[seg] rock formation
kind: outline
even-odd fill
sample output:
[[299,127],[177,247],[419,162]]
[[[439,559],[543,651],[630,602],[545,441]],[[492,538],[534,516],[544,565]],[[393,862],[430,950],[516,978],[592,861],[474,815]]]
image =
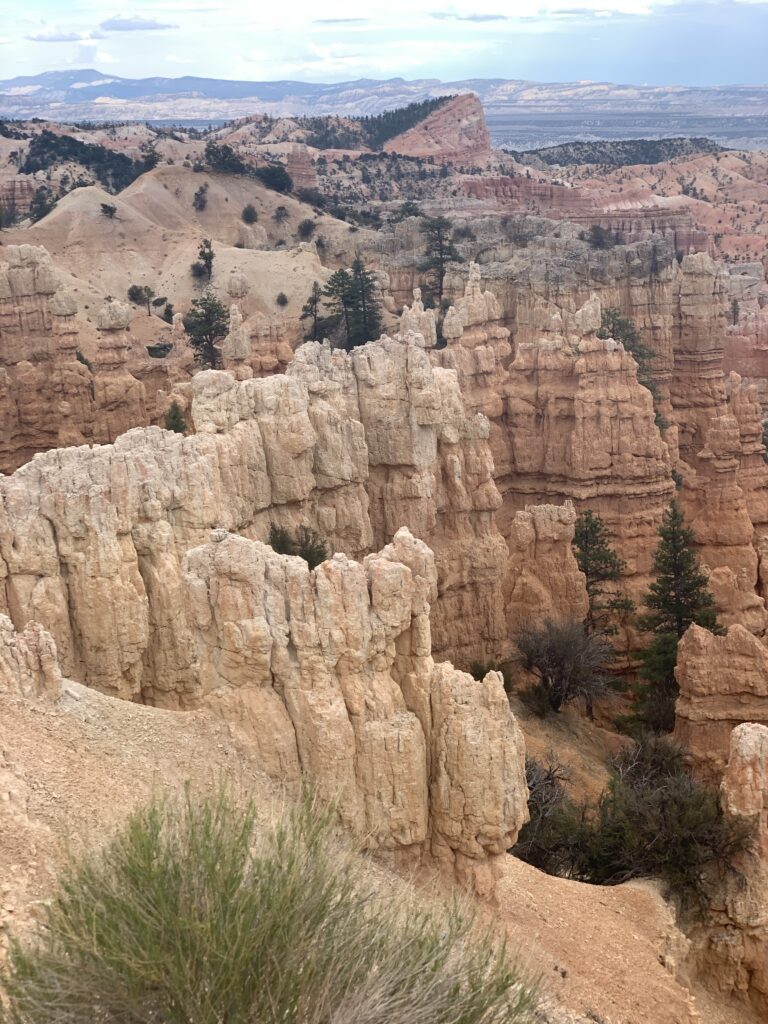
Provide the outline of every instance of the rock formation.
[[[767,625],[761,540],[768,534],[768,469],[763,458],[761,410],[757,392],[733,374],[726,380],[723,370],[728,272],[703,252],[674,260],[669,243],[658,240],[588,254],[584,264],[573,262],[569,225],[563,225],[534,252],[507,250],[508,260],[483,267],[486,287],[499,301],[488,318],[495,334],[510,325],[515,358],[491,356],[492,345],[480,345],[477,361],[462,351],[472,345],[472,335],[452,313],[449,317],[447,347],[432,356],[444,365],[456,365],[468,407],[482,409],[490,419],[496,482],[504,500],[498,524],[507,537],[510,515],[527,504],[570,499],[595,509],[605,519],[627,564],[629,593],[638,598],[646,585],[661,515],[673,492],[671,474],[674,469],[683,481],[678,497],[699,541],[701,560],[710,570],[719,613],[725,624],[740,622],[761,636]],[[659,393],[657,412],[668,423],[661,436],[648,392],[637,383],[631,357],[596,336],[601,306],[617,306],[632,317],[655,355],[650,367]],[[470,267],[468,285],[448,275],[447,290],[476,289],[477,269]]]
[[584,577],[578,567],[572,545],[576,515],[575,509],[569,500],[563,505],[530,506],[513,515],[508,533],[509,559],[504,584],[505,604],[509,634],[513,637],[521,628],[548,618],[557,621],[584,618],[589,610]]
[[58,697],[62,680],[55,644],[49,633],[37,622],[30,622],[21,633],[16,632],[10,619],[5,615],[0,615],[0,692],[8,692],[31,698],[43,695],[51,699]]
[[500,499],[492,480],[487,421],[464,414],[454,373],[433,369],[419,345],[385,338],[348,354],[315,344],[302,347],[286,375],[236,382],[230,374],[208,370],[193,377],[191,419],[197,434],[187,438],[154,428],[130,430],[107,447],[50,450],[0,482],[4,502],[0,520],[0,551],[5,579],[4,604],[18,629],[34,618],[55,636],[65,673],[110,693],[137,698],[160,677],[171,691],[188,673],[187,638],[179,629],[178,594],[181,555],[217,527],[264,538],[272,521],[292,528],[306,522],[326,538],[331,548],[359,558],[389,541],[402,524],[435,549],[440,588],[432,617],[436,651],[467,663],[498,656],[507,638],[501,586],[508,552],[493,518]]
[[732,730],[730,737],[728,760],[721,787],[722,806],[728,814],[750,826],[753,836],[753,848],[736,856],[722,879],[719,894],[709,906],[707,926],[700,940],[701,950],[699,955],[702,971],[711,986],[750,1005],[761,1020],[768,1016],[768,727],[747,722]]
[[546,335],[516,341],[514,358],[510,359],[509,333],[501,324],[500,304],[492,291],[481,292],[478,267],[471,265],[465,294],[445,316],[446,347],[432,355],[442,365],[455,367],[468,408],[482,411],[490,420],[495,479],[503,499],[498,525],[512,547],[515,513],[533,504],[561,504],[567,500],[596,509],[613,531],[619,551],[627,561],[630,587],[638,593],[647,578],[657,525],[673,492],[669,451],[655,424],[651,394],[637,382],[637,367],[632,357],[616,342],[595,337],[601,322],[600,302],[595,295],[565,321],[555,314]]
[[686,632],[679,644],[676,672],[680,693],[676,707],[675,737],[685,747],[697,776],[719,782],[728,760],[731,731],[744,722],[768,722],[768,650],[762,642],[741,625],[732,625],[725,635],[718,636],[694,624]]
[[10,472],[41,450],[89,441],[108,442],[130,426],[147,422],[144,386],[127,371],[129,309],[121,303],[107,303],[98,316],[99,343],[91,368],[79,357],[80,333],[75,295],[61,286],[48,253],[38,246],[6,246],[0,266],[0,471]]
[[414,127],[387,141],[383,147],[384,151],[414,157],[432,157],[441,161],[458,162],[473,165],[484,162],[491,154],[491,146],[482,106],[478,97],[472,93],[454,97],[442,104]]
[[[480,683],[447,663],[436,665],[431,657],[430,604],[436,593],[436,569],[431,551],[402,528],[389,546],[360,563],[338,553],[312,572],[303,559],[277,554],[267,545],[217,529],[207,543],[186,552],[174,580],[168,577],[176,561],[157,536],[154,563],[142,566],[148,590],[167,599],[168,608],[149,607],[149,619],[163,615],[163,648],[146,654],[155,679],[142,693],[145,702],[171,708],[212,707],[228,722],[242,743],[255,752],[262,771],[290,788],[305,776],[323,799],[334,802],[343,823],[363,837],[368,848],[383,851],[401,862],[427,852],[484,893],[492,891],[492,862],[512,845],[527,815],[523,738],[508,705],[500,674],[490,671]],[[57,696],[61,678],[54,640],[36,621],[17,634],[7,616],[0,616],[0,688],[25,696]],[[129,604],[127,590],[139,582],[131,579],[112,607],[129,619],[137,608]],[[185,670],[170,677],[165,671],[184,646]],[[134,698],[139,695],[125,686],[113,695]],[[92,639],[108,639],[97,628]]]

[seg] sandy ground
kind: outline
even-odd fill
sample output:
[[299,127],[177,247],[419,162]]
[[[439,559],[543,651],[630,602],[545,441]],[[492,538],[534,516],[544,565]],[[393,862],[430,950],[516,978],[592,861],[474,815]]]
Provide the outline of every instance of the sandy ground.
[[[187,783],[200,792],[213,789],[226,779],[255,797],[262,825],[272,821],[292,798],[264,777],[254,756],[217,716],[206,710],[180,714],[118,701],[70,682],[57,704],[0,693],[0,936],[30,925],[51,889],[66,849],[103,841],[131,810],[155,794],[179,791]],[[481,907],[482,914],[494,914],[492,927],[508,931],[511,949],[532,973],[542,976],[545,992],[562,1007],[578,1015],[549,1015],[554,1022],[582,1019],[607,1024],[753,1024],[743,1013],[729,1014],[697,992],[696,999],[671,973],[682,964],[686,943],[674,927],[671,912],[651,883],[636,883],[608,889],[552,878],[509,856],[500,863],[496,908]],[[381,865],[370,865],[371,879],[400,898],[421,902],[451,893],[451,887],[424,869],[418,884],[406,882]]]

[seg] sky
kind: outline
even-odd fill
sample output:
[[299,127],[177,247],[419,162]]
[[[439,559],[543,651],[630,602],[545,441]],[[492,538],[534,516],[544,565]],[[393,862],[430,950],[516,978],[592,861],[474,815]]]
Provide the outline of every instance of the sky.
[[364,78],[438,78],[446,81],[480,77],[564,81],[592,80],[624,83],[700,85],[768,82],[768,0],[366,0],[281,0],[132,0],[128,6],[106,0],[3,0],[0,24],[0,79],[52,70],[87,68],[125,77],[194,75],[259,81],[289,79],[311,82],[336,82]]

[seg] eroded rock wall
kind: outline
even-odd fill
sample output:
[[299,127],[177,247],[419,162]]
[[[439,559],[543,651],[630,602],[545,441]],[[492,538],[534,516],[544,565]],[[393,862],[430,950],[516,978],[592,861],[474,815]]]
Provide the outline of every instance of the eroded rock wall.
[[750,1005],[760,1020],[768,1017],[768,727],[758,724],[746,723],[734,728],[730,736],[727,765],[721,786],[721,800],[724,811],[751,829],[753,840],[751,849],[737,855],[719,880],[718,893],[709,906],[707,926],[702,932],[700,961],[709,985]]
[[129,312],[121,303],[107,302],[99,314],[97,353],[90,368],[78,356],[80,337],[75,294],[62,287],[47,251],[39,246],[6,246],[0,266],[0,470],[9,472],[30,459],[38,451],[91,441],[108,442],[129,427],[148,422],[144,386],[129,373],[126,365],[130,342],[127,331]]
[[[171,690],[161,676],[155,689],[144,693],[149,702],[174,707],[210,707],[222,716],[265,773],[291,790],[302,778],[315,787],[320,797],[335,804],[342,822],[361,837],[367,846],[408,864],[428,853],[486,895],[493,889],[493,861],[512,845],[528,814],[523,737],[510,710],[500,674],[490,671],[482,681],[432,660],[429,615],[436,588],[435,560],[427,547],[403,528],[385,549],[359,563],[339,553],[312,571],[301,558],[276,554],[269,546],[217,529],[204,544],[185,553],[177,583],[175,621],[165,626],[185,642],[188,658],[182,689]],[[35,621],[18,634],[4,615],[0,619],[0,688],[25,697],[57,697],[62,678],[53,638]]]
[[744,722],[768,723],[768,648],[742,625],[732,625],[724,635],[718,636],[699,626],[691,625],[679,643],[676,674],[680,692],[676,707],[675,738],[686,748],[696,774],[711,781],[719,782],[728,760],[731,731]]
[[500,500],[493,480],[486,419],[464,413],[455,373],[432,368],[417,337],[396,340],[385,338],[348,354],[317,344],[303,346],[286,375],[237,381],[228,373],[207,371],[193,377],[191,415],[196,433],[188,438],[153,427],[130,430],[108,446],[51,450],[0,481],[0,552],[3,580],[2,605],[19,629],[31,620],[40,621],[55,637],[66,674],[113,695],[183,706],[188,703],[189,645],[179,612],[180,562],[184,552],[201,543],[213,527],[265,539],[273,522],[291,529],[306,523],[326,538],[331,549],[359,559],[389,541],[403,524],[435,550],[439,586],[432,619],[435,652],[464,664],[499,657],[508,643],[502,589],[508,549],[493,519]]

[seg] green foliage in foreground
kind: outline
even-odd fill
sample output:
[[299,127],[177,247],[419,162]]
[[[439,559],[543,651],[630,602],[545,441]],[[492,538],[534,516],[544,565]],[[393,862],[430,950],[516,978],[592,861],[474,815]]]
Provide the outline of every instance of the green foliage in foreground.
[[456,911],[439,919],[371,891],[352,862],[331,841],[329,816],[319,816],[307,802],[260,844],[255,839],[253,806],[241,810],[224,796],[198,803],[188,798],[184,805],[156,804],[135,814],[105,849],[68,869],[35,944],[12,944],[9,963],[1,980],[8,1002],[0,1017],[9,1024],[222,1024],[365,1022],[369,1024],[516,1024],[532,1020],[534,997],[500,947],[478,933]]

